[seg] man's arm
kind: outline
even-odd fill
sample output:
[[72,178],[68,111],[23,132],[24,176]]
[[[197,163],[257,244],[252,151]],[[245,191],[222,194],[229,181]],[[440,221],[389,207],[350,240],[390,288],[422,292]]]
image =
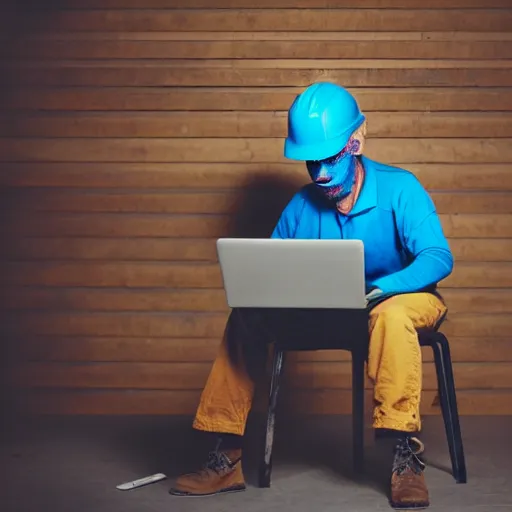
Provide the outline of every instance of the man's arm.
[[408,252],[413,260],[409,266],[398,272],[375,280],[372,285],[385,293],[390,292],[403,293],[419,291],[435,285],[449,275],[453,269],[453,257],[432,200],[428,194],[416,179],[402,199],[403,203],[398,213],[401,218],[397,228],[402,230],[401,237]]

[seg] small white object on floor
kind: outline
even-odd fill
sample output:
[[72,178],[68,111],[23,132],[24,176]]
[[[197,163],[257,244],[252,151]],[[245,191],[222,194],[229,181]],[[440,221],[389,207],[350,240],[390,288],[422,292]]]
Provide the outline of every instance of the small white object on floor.
[[137,488],[157,482],[167,478],[165,474],[161,473],[156,474],[129,482],[123,483],[116,486],[117,490],[124,490],[122,491],[131,490]]

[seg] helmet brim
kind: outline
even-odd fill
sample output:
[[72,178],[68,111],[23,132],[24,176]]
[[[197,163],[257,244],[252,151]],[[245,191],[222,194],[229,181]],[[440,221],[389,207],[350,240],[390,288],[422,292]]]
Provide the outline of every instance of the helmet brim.
[[329,158],[339,153],[346,145],[351,137],[345,137],[326,141],[321,144],[308,145],[298,144],[289,139],[285,139],[284,156],[287,158],[292,160],[307,161],[317,161]]

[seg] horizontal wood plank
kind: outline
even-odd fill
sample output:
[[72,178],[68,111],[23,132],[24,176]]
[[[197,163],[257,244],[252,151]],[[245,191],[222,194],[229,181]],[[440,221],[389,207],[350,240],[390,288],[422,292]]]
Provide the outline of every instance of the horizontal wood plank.
[[9,312],[9,318],[4,318],[4,325],[7,333],[15,337],[38,334],[42,335],[97,336],[175,337],[190,337],[194,338],[215,337],[222,337],[227,319],[227,313],[206,314],[186,313],[70,313],[55,313],[47,312],[43,314],[35,312]]
[[[185,311],[212,312],[229,311],[223,289],[189,289],[129,290],[120,288],[114,289],[54,288],[32,287],[3,287],[0,299],[0,306],[6,310],[23,310],[78,311],[97,312],[112,311],[162,312]],[[452,289],[443,289],[442,294],[447,303],[450,313],[512,313],[512,289]]]
[[493,193],[433,192],[429,192],[436,206],[438,213],[443,214],[480,214],[503,213],[512,213],[512,194],[499,192]]
[[[162,391],[124,390],[101,391],[95,390],[80,392],[72,390],[35,390],[19,395],[18,406],[20,411],[36,414],[89,415],[194,415],[200,398],[200,391]],[[290,411],[297,413],[322,414],[351,414],[351,391],[335,390],[311,391],[293,391],[288,394],[284,389],[280,408],[286,407]],[[461,390],[457,395],[458,406],[460,415],[495,415],[512,414],[512,391],[503,390],[483,391],[467,391]],[[433,391],[427,391],[422,395],[421,412],[426,415],[440,414],[440,408],[434,404],[437,393]],[[366,409],[369,410],[373,398],[369,390],[365,398]]]
[[36,310],[107,311],[194,311],[207,312],[228,311],[224,290],[220,289],[146,290],[102,289],[55,289],[31,287],[11,287],[2,289],[1,306],[7,310]]
[[[132,362],[203,362],[212,363],[218,351],[220,343],[220,338],[205,337],[201,338],[106,337],[39,336],[35,335],[21,338],[11,337],[6,340],[6,354],[13,365],[22,362]],[[498,341],[495,345],[503,348],[504,353],[507,354],[507,345]],[[471,344],[471,340],[466,345]]]
[[496,336],[500,337],[507,336],[512,326],[512,320],[508,314],[477,315],[478,314],[455,314],[450,316],[443,326],[443,331],[448,336],[459,336],[463,337],[468,336]]
[[444,214],[440,216],[443,226],[444,232],[447,237],[459,238],[472,237],[479,238],[488,237],[493,238],[508,237],[512,236],[512,216],[509,214],[498,214],[494,215],[480,214],[458,214],[448,215]]
[[455,31],[459,30],[474,31],[506,31],[512,24],[512,15],[508,9],[498,10],[489,9],[473,10],[451,9],[447,10],[425,9],[421,10],[401,9],[286,9],[270,8],[272,9],[187,10],[154,10],[150,9],[130,10],[107,10],[55,11],[51,17],[42,17],[32,22],[39,30],[84,31],[164,31],[172,29],[178,31],[224,31],[228,30],[247,31],[335,31],[342,27],[349,27],[353,31],[400,31],[405,27],[411,31]]
[[[268,87],[249,88],[245,87],[213,88],[210,83],[207,87],[168,88],[162,87],[63,87],[61,83],[49,88],[41,87],[38,82],[35,87],[18,86],[6,89],[0,100],[1,110],[88,111],[275,111],[286,111],[290,106],[301,89],[297,87]],[[423,112],[462,111],[493,112],[512,111],[512,88],[488,88],[448,87],[423,87],[407,88],[401,83],[388,88],[348,87],[357,99],[362,109],[366,112],[388,111],[392,112],[411,111]]]
[[[139,238],[83,238],[77,237],[59,238],[27,237],[25,238],[10,238],[9,243],[0,245],[0,259],[15,261],[68,260],[143,261],[194,261],[217,262],[215,239]],[[511,262],[512,246],[512,239],[453,239],[448,240],[456,262]]]
[[[455,31],[426,31],[422,32],[414,31],[327,31],[315,32],[293,31],[238,31],[234,30],[224,31],[168,31],[161,31],[71,32],[32,32],[24,34],[24,41],[101,41],[246,41],[440,41],[453,42],[476,41],[480,42],[495,41],[512,41],[512,34],[508,31]],[[12,34],[1,33],[0,41],[5,40],[13,41]]]
[[154,391],[132,390],[89,390],[82,392],[78,390],[30,390],[25,392],[19,390],[11,399],[17,412],[24,414],[49,415],[158,415],[192,415],[196,411],[200,396],[200,391]]
[[216,264],[185,263],[175,264],[168,264],[161,262],[127,263],[123,262],[113,263],[67,263],[63,262],[47,263],[8,262],[3,265],[5,271],[1,277],[0,283],[19,286],[29,285],[50,286],[77,286],[94,287],[98,286],[119,287],[208,288],[220,288],[222,284],[220,269]]
[[[252,0],[209,0],[73,0],[66,3],[66,9],[91,9],[95,8],[110,9],[210,9],[249,8],[253,9],[262,8],[313,8],[318,9],[377,8],[388,9],[397,8],[404,9],[425,9],[425,3],[420,0],[259,0],[257,7]],[[444,9],[467,8],[484,9],[506,7],[511,7],[507,0],[449,0],[431,0],[427,6],[432,9]]]
[[[0,258],[12,260],[83,260],[166,261],[200,261],[213,262],[217,261],[217,254],[215,244],[215,239],[182,239],[154,238],[146,239],[134,238],[130,239],[86,238],[46,238],[32,237],[30,238],[12,238],[9,244],[0,244]],[[503,246],[502,251],[509,250]]]
[[[113,138],[93,139],[89,138],[63,139],[58,138],[32,139],[0,138],[0,154],[3,161],[16,162],[44,161],[59,162],[242,162],[272,163],[286,161],[283,152],[283,140],[275,138],[157,138],[144,139],[138,138],[123,139]],[[414,163],[477,163],[495,163],[512,162],[512,139],[507,138],[501,139],[486,138],[476,139],[400,139],[369,139],[366,144],[365,153],[371,158],[395,164],[399,162]]]
[[[18,312],[10,311],[3,321],[6,333],[11,336],[39,335],[60,336],[92,336],[181,337],[201,338],[206,337],[221,337],[224,332],[228,313],[187,313],[175,312],[171,314],[159,312],[153,313],[135,313],[131,312],[115,313],[90,313],[76,312],[56,313],[48,311],[40,312]],[[469,337],[481,336],[486,337],[503,337],[508,336],[512,327],[512,317],[508,314],[453,314],[443,325],[443,330],[448,336]]]
[[512,313],[512,290],[508,289],[494,289],[490,288],[473,290],[469,289],[454,289],[446,288],[442,290],[442,295],[448,307],[450,314],[463,313]]
[[13,218],[9,224],[0,226],[0,233],[13,235],[60,236],[131,237],[137,236],[164,237],[197,237],[214,238],[229,233],[233,219],[228,215],[179,215],[171,216],[167,215],[103,214],[64,214],[26,215],[22,214],[17,218]]
[[309,68],[304,64],[300,67],[291,63],[287,67],[274,65],[269,61],[268,67],[236,67],[225,65],[227,67],[184,67],[175,63],[174,67],[167,60],[166,65],[146,63],[143,67],[132,64],[122,64],[115,66],[104,66],[88,64],[53,67],[39,65],[32,67],[4,67],[5,73],[0,78],[0,85],[48,86],[145,87],[263,87],[299,86],[305,87],[314,82],[325,80],[341,83],[348,87],[392,87],[399,83],[401,87],[508,87],[512,86],[512,69],[499,66],[490,69],[488,65],[479,67],[461,68],[454,63],[450,65],[451,69],[429,69],[419,64],[415,68],[404,68],[397,65],[395,70],[384,67],[376,68],[374,62],[361,69],[338,69],[340,63],[322,67],[317,63]]
[[512,286],[512,264],[499,262],[491,263],[484,263],[477,262],[473,263],[460,263],[456,265],[452,274],[441,282],[441,286],[451,288],[477,288],[508,287]]
[[510,261],[510,254],[512,254],[512,239],[493,239],[488,238],[484,239],[449,239],[450,247],[455,259],[456,263],[461,262],[497,262],[501,261],[505,262]]
[[41,60],[39,59],[7,60],[4,65],[5,69],[14,76],[29,76],[31,71],[52,70],[106,69],[111,70],[119,69],[124,70],[131,68],[136,63],[145,68],[155,71],[163,68],[174,71],[183,71],[190,69],[196,72],[201,69],[209,72],[213,70],[262,70],[276,69],[297,71],[304,70],[312,71],[317,70],[341,71],[358,70],[399,70],[403,69],[416,70],[463,70],[472,69],[511,70],[512,64],[506,59],[356,59],[317,58],[265,59],[261,58],[249,59],[222,59],[132,59],[127,61],[119,59],[90,59]]
[[[5,342],[9,359],[14,365],[22,361],[29,362],[140,362],[205,362],[212,363],[217,354],[222,338],[187,338],[111,337],[44,336],[36,334],[20,338],[10,337]],[[451,336],[449,340],[453,362],[512,362],[512,343],[509,337],[461,337]],[[342,350],[319,350],[304,352],[290,352],[288,359],[292,361],[314,361],[343,362],[350,361],[350,353]],[[425,346],[422,350],[423,362],[433,362],[432,350]],[[448,303],[452,312],[452,302]]]
[[[81,389],[86,388],[115,389],[192,390],[203,389],[211,369],[211,363],[95,363],[91,362],[70,364],[42,362],[40,363],[22,363],[9,371],[7,376],[9,383],[17,388],[48,388]],[[350,390],[352,385],[351,364],[347,362],[293,362],[287,365],[284,379],[288,388],[306,390],[341,389]],[[512,363],[454,363],[453,369],[457,389],[512,389]],[[425,363],[422,370],[424,390],[437,390],[437,380],[434,363]],[[372,389],[372,382],[367,378],[365,384],[366,389]]]
[[[264,190],[267,195],[270,190],[277,189],[280,196],[283,192],[292,193],[309,179],[303,164],[291,163],[274,163],[270,164],[258,163],[148,163],[144,164],[124,163],[57,163],[35,162],[25,163],[13,162],[5,163],[0,162],[0,185],[7,187],[62,187],[119,189],[124,188],[128,189],[139,188],[143,191],[148,189],[169,188],[215,189],[239,187],[247,191]],[[430,190],[483,191],[512,191],[512,175],[509,164],[406,164],[401,162],[394,165],[408,169],[415,174],[425,187]]]
[[[240,190],[235,189],[215,192],[156,192],[150,193],[130,192],[112,193],[101,191],[78,191],[71,189],[56,189],[51,190],[40,188],[25,189],[21,188],[15,189],[10,188],[3,199],[3,207],[12,211],[27,211],[75,213],[81,212],[132,213],[214,214],[226,214],[235,212],[243,199],[243,195]],[[487,201],[491,203],[494,195],[492,193]],[[496,202],[501,202],[498,196]]]
[[[180,214],[234,214],[242,209],[245,201],[258,199],[258,189],[251,198],[250,192],[244,193],[239,188],[219,191],[185,191],[181,190],[149,193],[130,191],[117,192],[90,190],[29,188],[9,188],[1,199],[2,203],[0,208],[13,214],[17,212],[107,213],[157,213]],[[512,213],[512,192],[474,192],[470,193],[456,192],[429,192],[440,214],[500,214]],[[289,199],[289,194],[282,193],[283,204]],[[304,176],[304,185],[310,180]]]
[[[39,113],[29,114],[14,112],[0,116],[0,136],[22,138],[54,137],[62,138],[81,137],[102,138],[106,137],[149,138],[185,137],[196,138],[222,138],[239,137],[254,138],[287,137],[287,112],[208,112],[174,112],[142,113],[138,112],[84,113],[80,112],[43,114]],[[402,112],[370,112],[367,116],[369,138],[480,138],[484,135],[488,138],[503,138],[512,137],[512,114],[485,112]]]
[[84,59],[92,60],[101,59],[198,59],[202,60],[219,59],[458,59],[468,59],[460,65],[464,67],[479,59],[507,59],[512,52],[512,42],[494,41],[411,41],[406,44],[401,41],[341,41],[336,44],[326,41],[209,41],[127,41],[123,40],[109,41],[83,40],[45,41],[42,45],[41,41],[20,40],[0,48],[0,58],[17,59],[75,60]]
[[[234,235],[237,231],[249,233],[251,226],[238,224],[236,215],[175,215],[169,214],[89,213],[39,213],[23,213],[13,215],[6,224],[0,226],[0,234],[12,236],[54,236],[131,237],[163,237],[212,238]],[[440,214],[440,218],[446,236],[450,238],[508,238],[512,236],[511,214]],[[265,221],[264,230],[270,234],[279,216],[277,208]],[[255,221],[254,215],[251,224]]]

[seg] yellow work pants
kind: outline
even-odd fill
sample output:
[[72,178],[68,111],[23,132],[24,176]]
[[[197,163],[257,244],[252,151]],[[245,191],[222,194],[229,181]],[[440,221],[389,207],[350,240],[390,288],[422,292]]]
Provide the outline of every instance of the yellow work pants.
[[[371,311],[369,325],[370,339],[367,372],[374,385],[374,405],[373,428],[415,432],[422,428],[419,410],[422,384],[422,369],[421,352],[416,329],[434,327],[446,313],[446,307],[440,299],[430,293],[416,293],[395,296],[379,304]],[[203,431],[244,435],[246,421],[252,405],[254,390],[254,380],[250,377],[241,357],[237,363],[233,353],[232,337],[224,336],[200,400],[192,427]],[[240,330],[235,335],[240,336]]]

